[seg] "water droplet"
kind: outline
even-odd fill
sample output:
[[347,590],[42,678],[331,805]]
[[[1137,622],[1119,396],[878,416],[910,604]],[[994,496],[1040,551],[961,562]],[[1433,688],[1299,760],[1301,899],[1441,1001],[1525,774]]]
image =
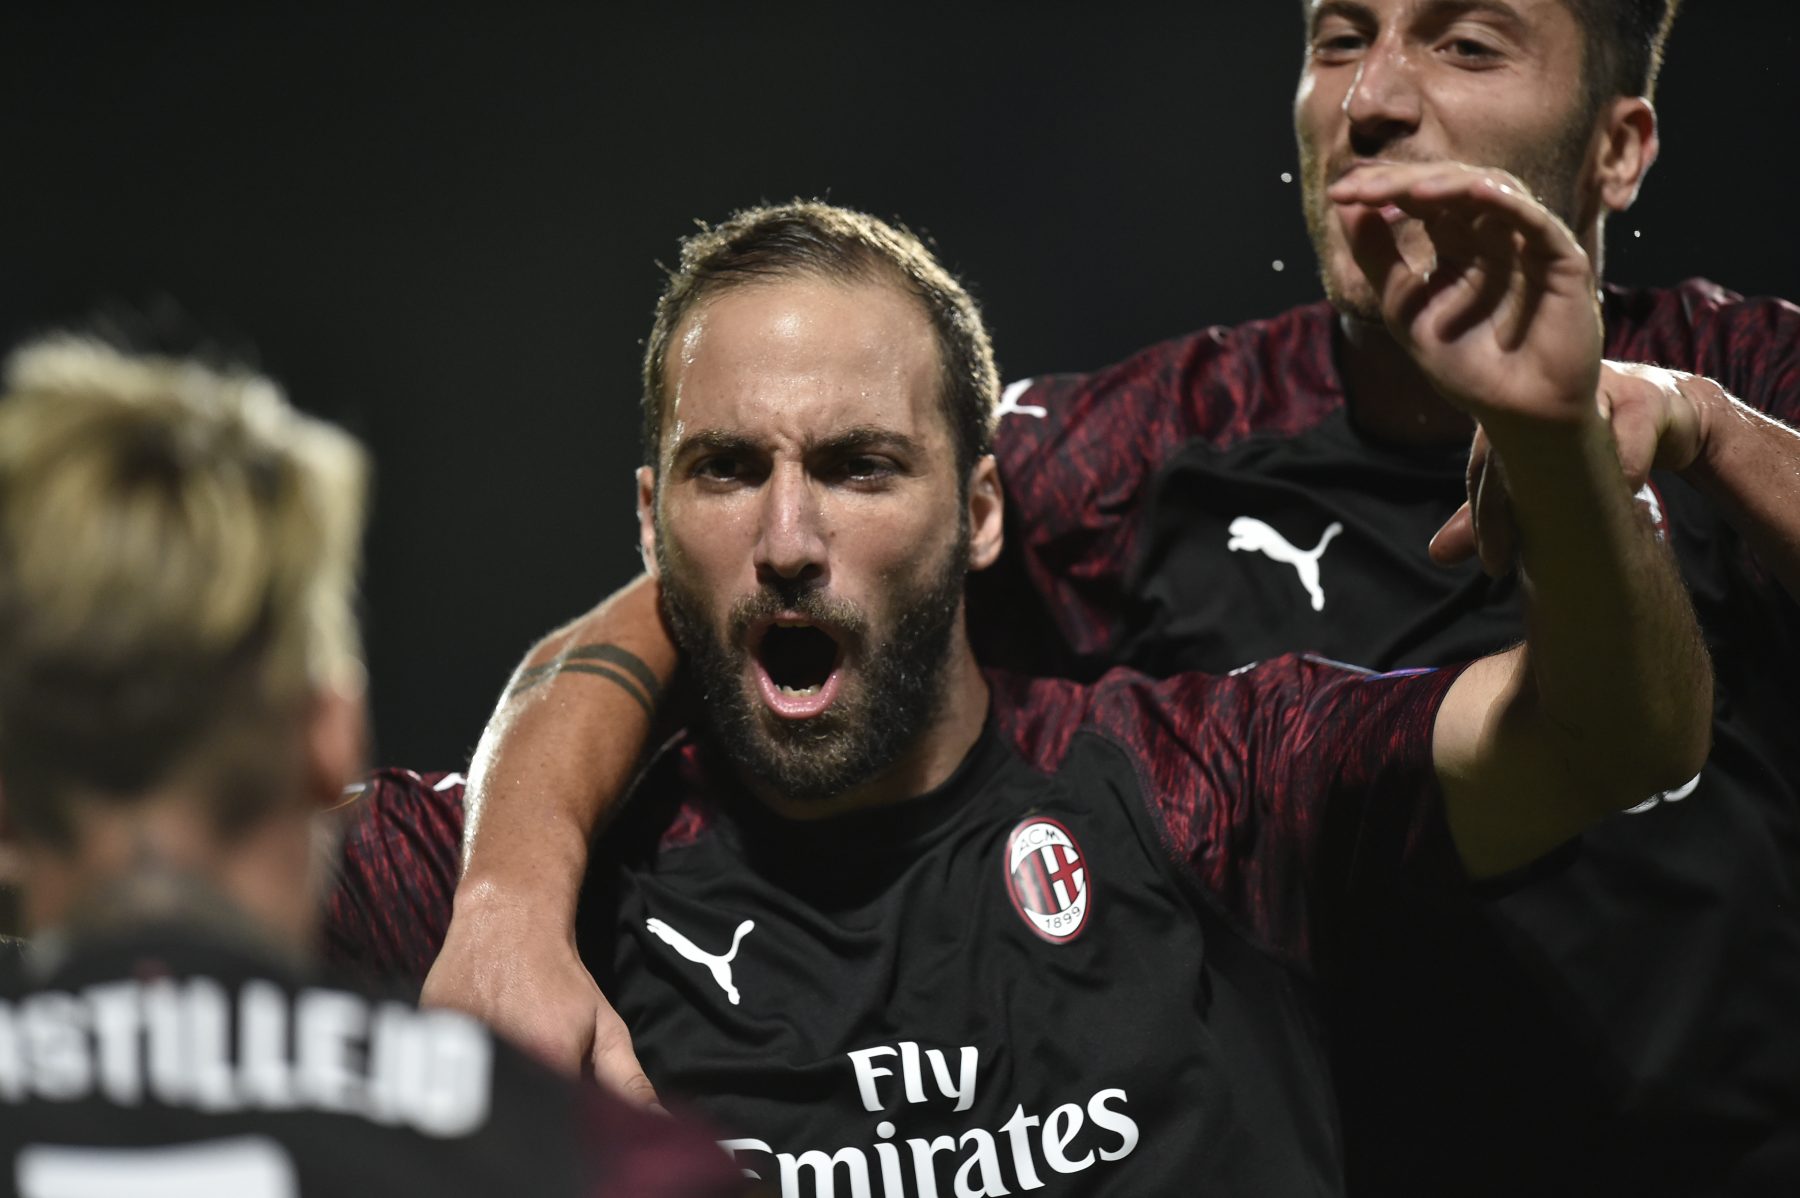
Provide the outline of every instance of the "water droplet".
[[1290,183],[1294,180],[1291,172],[1283,171],[1280,176],[1281,181],[1284,183]]
[[1283,260],[1277,259],[1272,262],[1272,269],[1277,272],[1281,272],[1285,270],[1285,264]]

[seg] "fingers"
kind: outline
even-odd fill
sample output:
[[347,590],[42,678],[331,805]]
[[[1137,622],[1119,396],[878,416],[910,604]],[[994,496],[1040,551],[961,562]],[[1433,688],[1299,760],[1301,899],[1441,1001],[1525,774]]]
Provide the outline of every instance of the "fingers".
[[1519,250],[1529,257],[1552,258],[1586,255],[1564,223],[1535,199],[1523,185],[1505,172],[1453,162],[1425,163],[1375,163],[1358,167],[1330,186],[1326,196],[1339,205],[1391,206],[1425,221],[1429,230],[1435,217],[1456,214],[1465,225],[1484,213],[1499,214],[1520,235]]
[[1402,335],[1417,310],[1429,297],[1425,294],[1426,276],[1411,267],[1402,254],[1388,215],[1375,206],[1349,206],[1340,210],[1352,256],[1377,293],[1383,310],[1398,335]]
[[1473,517],[1469,503],[1465,501],[1449,519],[1435,532],[1428,545],[1428,554],[1435,564],[1448,567],[1459,564],[1476,554],[1476,543]]
[[1527,301],[1527,291],[1517,266],[1519,255],[1519,236],[1502,215],[1484,211],[1470,220],[1452,219],[1439,215],[1426,222],[1427,234],[1438,251],[1438,270],[1446,297],[1434,315],[1432,334],[1445,341],[1457,340],[1513,302],[1515,314],[1500,331],[1501,344],[1511,350],[1522,340],[1523,328],[1518,319]]
[[1484,429],[1478,426],[1471,442],[1469,461],[1464,478],[1468,498],[1434,535],[1428,546],[1428,555],[1440,566],[1454,566],[1476,555],[1485,573],[1499,578],[1512,568],[1517,542],[1517,534],[1500,467]]
[[1615,447],[1623,473],[1634,490],[1646,481],[1656,458],[1660,436],[1657,414],[1652,407],[1620,392],[1617,379],[1602,378],[1600,405],[1603,415],[1608,417]]
[[1478,557],[1484,573],[1494,578],[1503,577],[1513,566],[1517,545],[1517,532],[1509,502],[1500,459],[1491,453],[1483,456],[1472,492],[1472,506]]
[[635,1055],[628,1030],[611,1005],[601,998],[595,1013],[593,1047],[590,1060],[595,1080],[634,1104],[660,1110],[661,1106],[656,1091]]
[[1464,479],[1468,498],[1434,535],[1428,546],[1428,554],[1439,566],[1454,566],[1476,555],[1485,573],[1498,578],[1511,569],[1517,545],[1516,529],[1499,466],[1484,429],[1477,426]]
[[[1338,205],[1353,254],[1380,293],[1389,327],[1452,342],[1484,323],[1490,324],[1501,348],[1510,351],[1522,345],[1533,324],[1548,270],[1560,262],[1574,280],[1586,278],[1587,257],[1561,222],[1509,176],[1453,163],[1364,166],[1339,180],[1328,193]],[[1367,214],[1372,210],[1415,218],[1434,252],[1432,267],[1409,274],[1398,269],[1391,230],[1377,227]]]

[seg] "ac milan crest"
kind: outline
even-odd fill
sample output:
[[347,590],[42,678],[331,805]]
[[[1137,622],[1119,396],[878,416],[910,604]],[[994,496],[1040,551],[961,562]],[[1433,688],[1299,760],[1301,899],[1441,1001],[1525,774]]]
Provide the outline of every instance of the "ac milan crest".
[[1091,884],[1088,863],[1069,831],[1057,820],[1037,816],[1021,822],[1008,837],[1005,856],[1007,891],[1016,911],[1041,938],[1056,943],[1071,941],[1084,929],[1091,906]]

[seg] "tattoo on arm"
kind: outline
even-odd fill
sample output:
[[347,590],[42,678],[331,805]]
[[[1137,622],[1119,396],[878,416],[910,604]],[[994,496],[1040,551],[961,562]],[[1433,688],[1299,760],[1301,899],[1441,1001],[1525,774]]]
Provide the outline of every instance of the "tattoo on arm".
[[506,697],[508,701],[564,673],[579,673],[595,675],[612,681],[632,697],[653,717],[661,696],[661,687],[653,671],[637,656],[614,644],[603,643],[574,646],[560,654],[552,662],[520,671]]

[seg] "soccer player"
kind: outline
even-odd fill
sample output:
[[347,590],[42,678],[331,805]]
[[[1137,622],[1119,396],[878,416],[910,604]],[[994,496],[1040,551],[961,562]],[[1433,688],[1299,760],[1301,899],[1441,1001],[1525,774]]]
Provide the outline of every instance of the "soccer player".
[[[1588,260],[1564,227],[1505,175],[1441,164],[1375,168],[1334,185],[1333,202],[1402,337],[1438,387],[1480,418],[1506,464],[1530,591],[1528,646],[1457,669],[1378,676],[1290,656],[1229,676],[1110,673],[1093,685],[984,676],[964,636],[963,581],[1000,554],[1002,493],[988,443],[997,379],[974,304],[916,241],[865,216],[816,204],[754,210],[688,241],[646,348],[646,462],[639,476],[642,545],[703,698],[703,723],[658,754],[593,872],[579,937],[654,1078],[716,1116],[746,1167],[785,1193],[1333,1193],[1340,1183],[1335,1119],[1305,977],[1331,963],[1341,929],[1404,868],[1451,889],[1532,861],[1605,812],[1691,776],[1706,754],[1709,672],[1671,559],[1636,512],[1593,400],[1602,333]],[[1439,255],[1429,279],[1400,257],[1384,211],[1397,205],[1425,219]],[[442,792],[414,782],[406,801],[433,804]]]
[[[1670,290],[1603,290],[1607,357],[1674,370],[1607,369],[1602,394],[1632,476],[1653,470],[1649,494],[1694,594],[1720,676],[1714,752],[1701,776],[1596,827],[1543,869],[1496,882],[1478,905],[1398,886],[1379,918],[1362,922],[1328,993],[1353,1188],[1371,1195],[1756,1192],[1800,1187],[1800,920],[1796,713],[1788,680],[1800,665],[1792,596],[1800,581],[1800,445],[1786,427],[1800,405],[1800,312],[1694,280]],[[1294,106],[1307,210],[1328,299],[1261,322],[1197,332],[1090,375],[1038,379],[1006,390],[995,446],[1008,493],[1009,554],[974,585],[972,638],[982,658],[1088,674],[1115,662],[1161,674],[1185,666],[1221,671],[1285,651],[1310,649],[1376,669],[1438,665],[1498,649],[1522,635],[1519,580],[1434,563],[1472,548],[1469,524],[1456,520],[1430,555],[1426,544],[1463,499],[1468,416],[1442,400],[1372,313],[1373,297],[1330,216],[1327,188],[1353,168],[1379,162],[1457,160],[1505,166],[1560,215],[1599,268],[1606,217],[1630,206],[1659,149],[1652,94],[1674,6],[1666,0],[1361,1],[1304,3],[1307,50]],[[427,988],[647,1092],[625,1034],[575,957],[571,920],[589,832],[634,765],[653,692],[616,662],[627,652],[660,682],[674,663],[641,586],[548,638],[529,658],[482,741],[471,780],[468,862],[445,949]],[[1490,503],[1482,556],[1502,566],[1508,538]]]
[[0,959],[0,1193],[24,1198],[353,1195],[702,1195],[736,1193],[742,1181],[712,1143],[683,1125],[562,1081],[461,1012],[423,1011],[334,983],[308,961],[328,867],[320,817],[362,766],[365,703],[351,600],[366,468],[360,447],[341,431],[295,413],[266,379],[182,360],[125,356],[92,341],[63,336],[19,351],[0,408],[0,782],[23,859],[23,896],[34,941],[23,959]]

